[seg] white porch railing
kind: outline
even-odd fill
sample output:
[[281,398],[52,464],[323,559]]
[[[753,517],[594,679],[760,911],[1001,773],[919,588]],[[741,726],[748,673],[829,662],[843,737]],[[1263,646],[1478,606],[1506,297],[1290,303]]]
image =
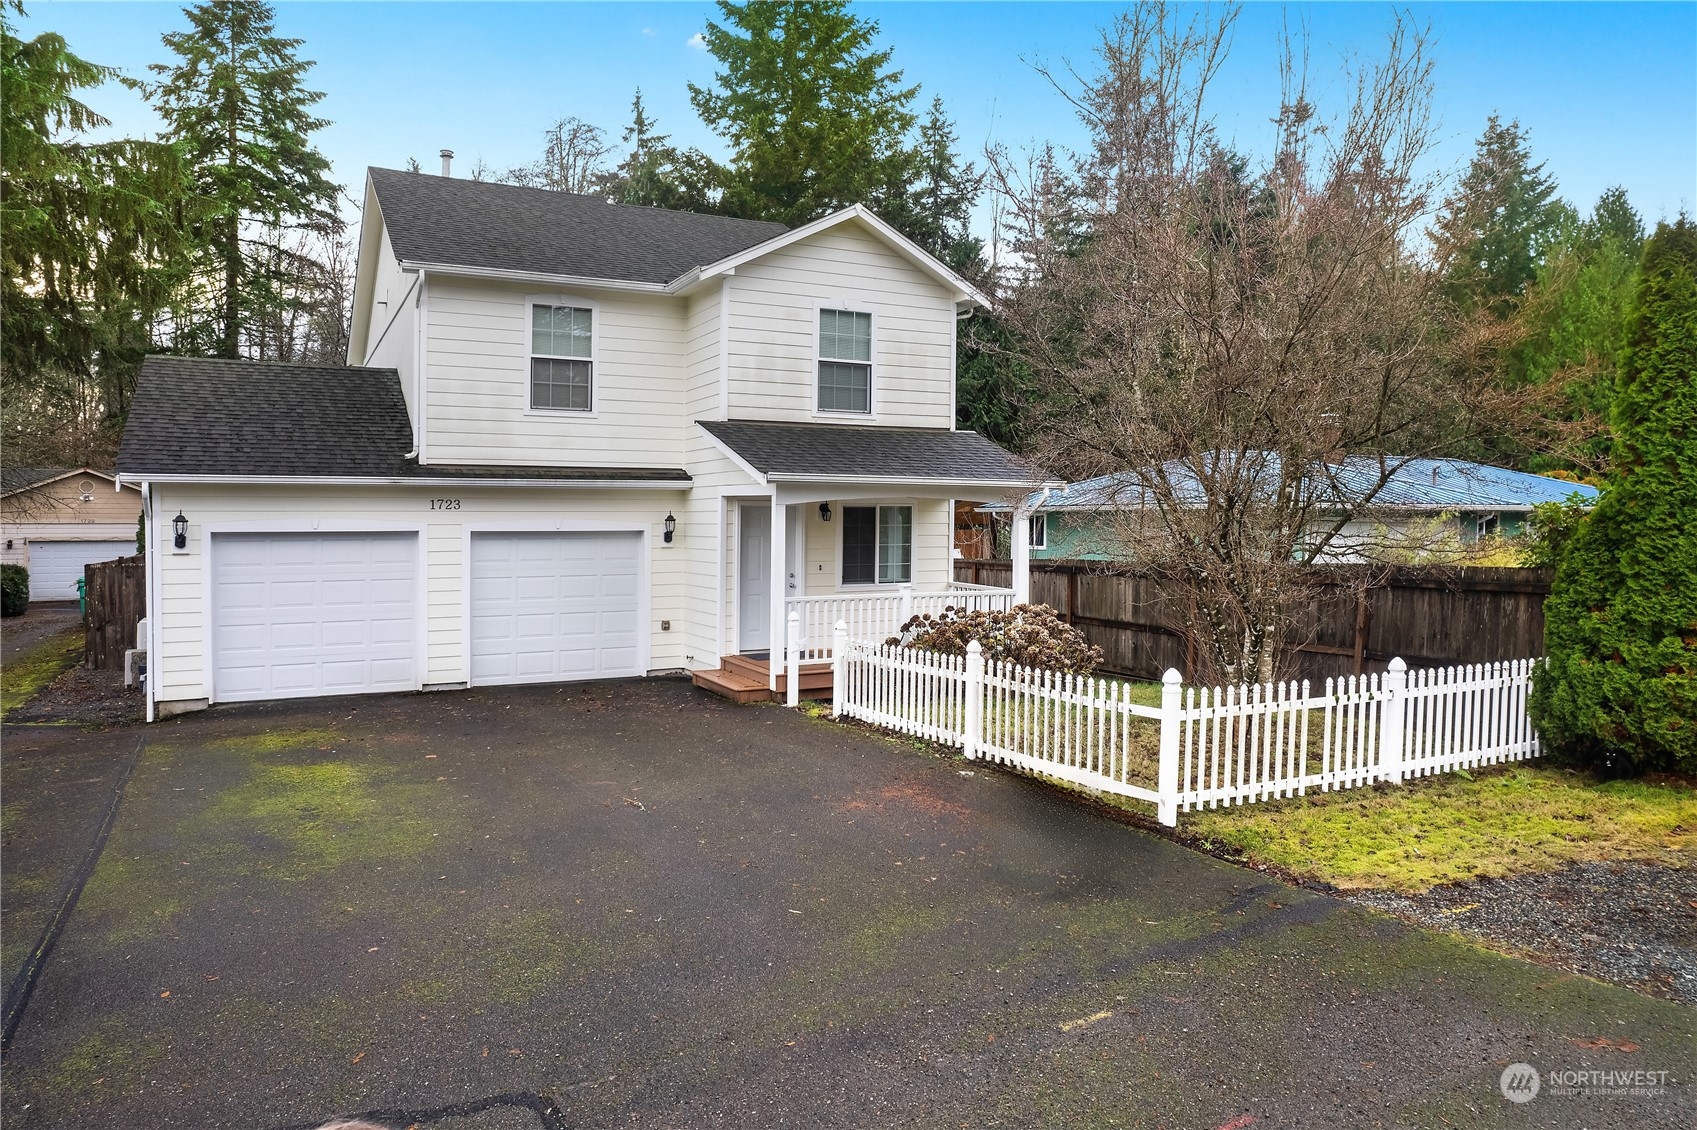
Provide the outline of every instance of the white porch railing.
[[791,613],[799,617],[801,662],[813,662],[831,659],[834,627],[839,622],[846,623],[850,639],[880,642],[896,634],[902,624],[915,615],[939,615],[948,606],[969,611],[1001,611],[1013,607],[1013,590],[954,582],[944,591],[920,593],[907,586],[866,594],[837,594],[786,599],[786,621]]
[[1162,824],[1175,825],[1179,810],[1256,802],[1318,790],[1327,791],[1536,757],[1541,747],[1525,708],[1537,659],[1410,672],[1398,658],[1385,674],[1326,681],[1323,693],[1312,695],[1308,682],[1221,688],[1183,687],[1177,671],[1166,672],[1158,706],[1134,703],[1128,683],[986,662],[975,642],[963,658],[850,639],[846,623],[837,634],[833,665],[833,712],[962,748],[966,755],[1154,804]]

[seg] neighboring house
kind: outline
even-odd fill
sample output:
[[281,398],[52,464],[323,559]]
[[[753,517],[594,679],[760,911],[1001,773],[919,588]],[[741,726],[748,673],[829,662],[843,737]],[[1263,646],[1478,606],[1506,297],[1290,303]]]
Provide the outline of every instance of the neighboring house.
[[[1511,538],[1524,534],[1531,509],[1541,502],[1562,501],[1574,495],[1594,501],[1599,491],[1585,484],[1461,460],[1391,458],[1387,464],[1395,469],[1362,517],[1349,520],[1318,560],[1325,563],[1349,563],[1408,556],[1436,557],[1492,537]],[[1133,510],[1143,503],[1137,475],[1128,473],[1098,477],[1028,496],[1030,552],[1034,560],[1111,560],[1119,555],[1111,512]],[[1331,467],[1352,493],[1369,489],[1379,476],[1376,461],[1352,460]],[[1009,507],[993,504],[980,509],[1008,521]],[[1177,485],[1194,481],[1175,466],[1168,474]]]
[[984,301],[969,284],[859,206],[798,228],[609,203],[597,198],[373,168],[366,183],[348,368],[150,357],[144,364],[119,458],[120,478],[144,489],[152,537],[149,708],[163,714],[223,701],[624,676],[682,669],[708,673],[737,653],[782,656],[787,612],[807,612],[810,656],[828,647],[836,601],[896,611],[896,599],[951,589],[951,499],[986,501],[1028,490],[1039,478],[994,444],[953,426],[957,321]]
[[134,554],[141,504],[140,491],[133,485],[116,486],[113,474],[86,468],[0,468],[0,562],[25,566],[30,572],[30,598],[33,602],[78,600],[77,581],[83,577],[85,565]]

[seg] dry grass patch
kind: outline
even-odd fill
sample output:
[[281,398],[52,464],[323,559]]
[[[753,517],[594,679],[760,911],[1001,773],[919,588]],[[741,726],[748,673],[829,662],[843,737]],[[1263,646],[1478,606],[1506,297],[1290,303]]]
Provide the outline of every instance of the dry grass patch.
[[1380,786],[1180,815],[1182,828],[1209,846],[1239,852],[1250,860],[1347,889],[1389,889],[1411,894],[1456,881],[1544,871],[1583,861],[1652,860],[1675,866],[1689,865],[1697,848],[1697,790],[1691,781],[1665,778],[1602,782],[1577,773],[1539,765],[1520,765],[1468,774],[1453,773],[1396,786]]

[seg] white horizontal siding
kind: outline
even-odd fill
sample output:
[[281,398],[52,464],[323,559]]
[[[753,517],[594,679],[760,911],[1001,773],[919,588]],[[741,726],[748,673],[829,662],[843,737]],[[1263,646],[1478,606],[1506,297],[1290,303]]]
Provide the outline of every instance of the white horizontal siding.
[[952,423],[954,375],[952,297],[944,288],[858,224],[848,222],[739,268],[732,289],[729,348],[731,417],[755,419],[812,419],[816,405],[817,309],[821,303],[875,314],[873,422],[897,426],[949,427]]
[[[680,491],[562,490],[495,488],[428,489],[409,487],[229,487],[155,484],[156,503],[164,514],[181,510],[190,517],[189,552],[159,556],[160,654],[153,664],[160,701],[205,698],[204,535],[207,525],[239,524],[306,529],[316,520],[325,530],[423,525],[425,541],[426,640],[425,683],[453,683],[465,680],[465,525],[573,521],[641,524],[649,533],[651,577],[650,669],[683,667],[689,610],[687,593],[688,571],[680,540],[667,547],[661,536],[665,514],[682,512],[687,495]],[[431,511],[431,498],[458,497],[462,508],[453,512]],[[673,631],[660,631],[661,620],[672,620]]]
[[539,294],[537,287],[431,280],[428,298],[428,421],[425,456],[431,464],[583,465],[617,467],[681,466],[686,405],[686,300],[642,295],[548,295],[556,300],[590,299],[596,308],[592,414],[534,412],[529,409],[529,297]]

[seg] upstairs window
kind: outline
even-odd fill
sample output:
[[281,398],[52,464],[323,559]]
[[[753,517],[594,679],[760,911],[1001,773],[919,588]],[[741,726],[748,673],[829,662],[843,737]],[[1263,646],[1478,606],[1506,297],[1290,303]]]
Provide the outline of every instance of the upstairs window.
[[913,523],[911,506],[845,506],[842,511],[842,583],[846,585],[910,583],[912,574],[912,535]]
[[870,397],[872,342],[871,313],[840,310],[821,310],[820,315],[818,358],[818,410],[822,412],[870,413]]
[[534,304],[531,308],[531,408],[536,409],[589,412],[592,408],[592,310],[585,308]]

